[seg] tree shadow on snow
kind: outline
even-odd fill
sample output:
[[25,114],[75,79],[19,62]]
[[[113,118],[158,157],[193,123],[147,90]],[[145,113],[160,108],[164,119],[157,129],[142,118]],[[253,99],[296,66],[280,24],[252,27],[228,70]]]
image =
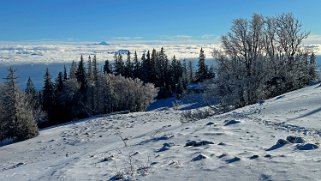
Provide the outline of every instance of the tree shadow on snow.
[[315,114],[321,111],[321,106],[320,108],[313,110],[307,113],[295,118],[289,119],[289,121],[302,118]]

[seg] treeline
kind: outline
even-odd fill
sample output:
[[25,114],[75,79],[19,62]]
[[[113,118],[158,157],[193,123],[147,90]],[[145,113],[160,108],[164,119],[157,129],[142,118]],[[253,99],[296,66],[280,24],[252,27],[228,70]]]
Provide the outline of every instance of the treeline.
[[302,41],[308,37],[308,33],[302,32],[302,24],[290,14],[284,14],[277,17],[265,17],[261,15],[255,14],[251,20],[239,19],[234,20],[230,32],[221,38],[222,50],[216,50],[213,54],[217,62],[217,77],[209,87],[209,93],[213,96],[220,97],[222,105],[228,106],[241,107],[246,105],[255,103],[260,100],[276,96],[286,92],[300,88],[312,81],[317,79],[316,66],[316,57],[313,51],[303,46]]
[[[35,92],[35,94],[31,94],[28,96],[36,97],[40,97],[39,101],[43,111],[47,113],[48,122],[39,125],[43,126],[52,125],[64,122],[69,121],[75,118],[82,118],[94,115],[105,114],[118,111],[144,111],[156,96],[158,91],[153,84],[145,83],[138,79],[134,79],[129,77],[125,77],[120,74],[114,75],[106,71],[98,71],[96,56],[91,59],[90,55],[86,64],[82,55],[78,63],[73,62],[68,75],[66,68],[62,71],[58,73],[57,78],[53,81],[47,68],[44,78],[44,85],[42,91],[38,94],[29,83],[25,92]],[[35,105],[39,105],[39,103],[35,103]]]
[[59,72],[56,79],[53,81],[47,68],[44,77],[44,84],[42,90],[38,91],[35,88],[31,79],[28,79],[27,86],[24,92],[18,88],[15,72],[11,67],[9,73],[4,83],[0,85],[0,141],[7,139],[14,141],[21,141],[38,135],[38,127],[45,127],[65,122],[77,118],[83,118],[94,115],[103,114],[119,111],[144,111],[157,95],[158,90],[151,83],[145,83],[138,79],[126,78],[124,76],[109,74],[105,72],[98,71],[97,66],[96,58],[94,55],[93,60],[89,59],[86,67],[82,57],[78,64],[73,62],[68,75],[66,68],[61,72]]
[[63,70],[59,72],[55,79],[52,78],[47,67],[44,76],[43,87],[41,91],[36,90],[31,78],[29,78],[24,92],[19,89],[17,85],[15,72],[11,67],[5,83],[0,85],[0,91],[1,95],[0,100],[0,141],[6,138],[19,141],[33,137],[38,135],[38,127],[45,127],[58,124],[72,120],[76,118],[83,118],[94,115],[105,114],[120,111],[141,111],[145,110],[155,97],[162,98],[174,95],[178,96],[183,93],[187,83],[198,81],[214,77],[213,68],[209,69],[205,62],[205,57],[204,52],[201,48],[198,66],[198,70],[194,72],[192,62],[180,61],[174,57],[170,62],[163,48],[158,52],[155,50],[143,54],[139,61],[136,51],[132,59],[130,51],[127,55],[125,63],[121,54],[115,54],[113,64],[106,60],[102,69],[98,68],[96,56],[89,56],[87,62],[81,55],[79,63],[73,61],[68,72],[65,66]]
[[116,75],[121,75],[135,79],[136,78],[140,79],[145,83],[152,83],[159,88],[158,98],[164,98],[172,96],[173,94],[180,95],[186,87],[187,84],[193,82],[198,81],[202,81],[206,79],[214,77],[214,71],[213,67],[209,68],[205,63],[205,55],[203,50],[201,47],[199,58],[197,71],[195,71],[191,61],[182,60],[184,61],[177,60],[175,56],[170,60],[168,58],[163,48],[159,51],[153,50],[142,54],[140,59],[135,51],[133,56],[128,50],[127,56],[125,61],[122,54],[114,54],[114,62],[113,66],[107,59],[103,67],[103,71],[106,73],[110,73]]

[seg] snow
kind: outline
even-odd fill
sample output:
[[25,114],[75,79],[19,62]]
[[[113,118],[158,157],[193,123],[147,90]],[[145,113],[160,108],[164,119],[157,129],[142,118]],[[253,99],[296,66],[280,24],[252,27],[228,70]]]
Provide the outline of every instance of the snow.
[[118,178],[130,178],[138,180],[295,180],[318,180],[321,176],[321,158],[319,145],[320,141],[321,93],[321,87],[314,85],[273,98],[260,103],[242,108],[226,113],[209,117],[204,119],[189,121],[183,115],[184,110],[170,108],[125,114],[108,115],[90,118],[43,130],[38,137],[22,142],[0,147],[0,180],[112,180]]

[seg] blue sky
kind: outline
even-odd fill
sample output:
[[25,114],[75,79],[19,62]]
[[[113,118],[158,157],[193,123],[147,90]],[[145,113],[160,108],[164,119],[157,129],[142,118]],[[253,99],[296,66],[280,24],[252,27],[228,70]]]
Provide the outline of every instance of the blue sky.
[[213,40],[217,37],[227,32],[233,19],[238,18],[250,18],[253,13],[260,13],[266,16],[272,16],[281,14],[285,12],[292,12],[303,24],[305,30],[309,31],[314,35],[321,35],[321,0],[222,0],[218,1],[214,0],[0,0],[0,41],[26,41],[30,40],[37,41],[43,40],[66,41],[90,41],[140,39],[146,40],[199,39]]

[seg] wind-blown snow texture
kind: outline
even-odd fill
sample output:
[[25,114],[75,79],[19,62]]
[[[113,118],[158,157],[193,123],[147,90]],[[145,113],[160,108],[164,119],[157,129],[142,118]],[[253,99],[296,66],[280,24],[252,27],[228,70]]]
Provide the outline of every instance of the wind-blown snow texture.
[[[40,132],[40,136],[30,140],[1,147],[0,152],[0,180],[113,180],[122,175],[140,180],[318,180],[321,176],[321,154],[317,144],[320,140],[321,131],[321,87],[315,85],[276,97],[259,104],[249,106],[227,113],[192,122],[187,122],[180,111],[169,108],[145,112],[105,116],[83,120],[69,124],[47,129]],[[130,176],[130,159],[134,174]]]

